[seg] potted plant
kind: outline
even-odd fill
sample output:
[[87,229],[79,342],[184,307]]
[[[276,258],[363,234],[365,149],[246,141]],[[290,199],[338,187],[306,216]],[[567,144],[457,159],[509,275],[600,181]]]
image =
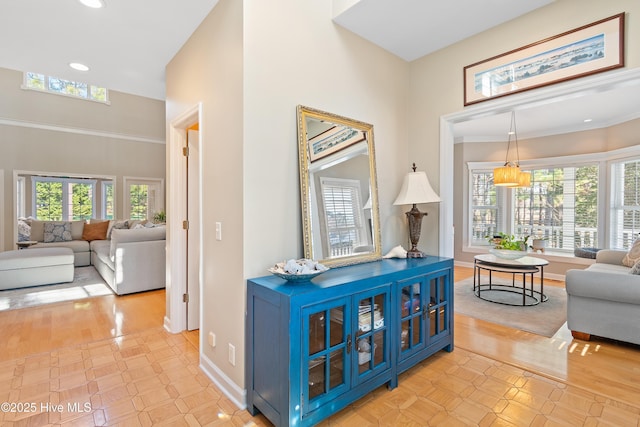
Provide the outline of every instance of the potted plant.
[[527,251],[527,243],[530,236],[525,236],[521,239],[517,239],[514,235],[501,232],[497,234],[488,238],[489,243],[493,244],[496,249],[506,250],[521,251]]
[[162,211],[160,211],[154,214],[153,218],[153,222],[157,224],[162,224],[166,222],[166,215],[164,210]]

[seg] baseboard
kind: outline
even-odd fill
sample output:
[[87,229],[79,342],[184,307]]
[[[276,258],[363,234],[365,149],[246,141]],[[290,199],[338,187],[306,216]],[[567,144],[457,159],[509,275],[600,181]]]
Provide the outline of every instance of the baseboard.
[[163,326],[166,331],[170,333],[174,333],[171,329],[171,322],[169,318],[165,315],[163,321]]
[[239,409],[243,410],[247,408],[246,399],[246,390],[239,387],[223,372],[209,359],[201,351],[200,356],[200,367],[207,376]]
[[[565,275],[552,273],[549,273],[545,271],[544,276],[547,279],[555,280],[560,281],[565,281]],[[470,268],[471,269],[475,268],[474,267],[474,263],[470,262],[456,261],[454,261],[454,266]]]

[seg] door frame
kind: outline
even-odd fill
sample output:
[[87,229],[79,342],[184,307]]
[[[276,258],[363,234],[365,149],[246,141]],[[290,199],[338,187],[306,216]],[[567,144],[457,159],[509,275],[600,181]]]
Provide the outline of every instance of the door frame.
[[[167,207],[166,274],[166,311],[164,319],[164,328],[172,333],[178,333],[186,330],[186,305],[183,301],[183,295],[186,291],[186,259],[184,255],[187,248],[186,234],[182,227],[182,221],[186,219],[186,198],[185,189],[187,172],[182,149],[186,145],[188,128],[197,123],[199,124],[200,142],[200,157],[199,178],[202,185],[202,158],[203,150],[202,103],[198,103],[183,112],[170,122],[168,131],[169,135],[166,153],[167,185],[166,197]],[[200,312],[199,327],[202,327],[202,280],[200,280]],[[202,251],[200,251],[199,270],[200,279],[202,279]],[[199,192],[200,206],[202,199],[202,191]],[[198,238],[202,247],[202,233]],[[204,338],[201,333],[200,342]]]

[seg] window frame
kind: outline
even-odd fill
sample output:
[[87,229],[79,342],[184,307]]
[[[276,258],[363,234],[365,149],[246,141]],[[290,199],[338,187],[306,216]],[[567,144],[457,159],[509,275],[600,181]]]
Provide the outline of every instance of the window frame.
[[[622,244],[619,245],[618,238],[614,236],[618,229],[618,211],[630,210],[640,212],[640,202],[638,206],[628,205],[622,205],[621,198],[624,188],[620,188],[623,183],[620,179],[625,179],[621,176],[618,176],[617,166],[626,163],[640,163],[640,149],[637,154],[631,156],[618,158],[609,162],[609,174],[611,181],[609,186],[610,198],[607,210],[610,216],[610,228],[607,233],[608,243],[611,248],[622,250],[628,250],[637,236],[633,237],[639,230],[634,230],[629,238],[625,241],[623,236]],[[622,226],[624,228],[624,220]]]
[[71,184],[84,184],[92,186],[92,190],[91,205],[92,213],[91,217],[95,217],[96,211],[96,187],[97,179],[70,178],[66,178],[42,176],[32,176],[31,180],[32,194],[32,217],[41,220],[41,219],[37,217],[37,198],[36,187],[38,182],[54,182],[62,184],[62,221],[72,221],[73,211],[69,212],[70,203],[69,202],[69,190],[68,186]]
[[[116,206],[116,202],[117,198],[115,180],[102,180],[101,183],[101,196],[100,194],[101,202],[100,215],[101,219],[108,219],[112,220],[115,219]],[[106,187],[111,186],[113,191],[112,197],[112,201],[113,207],[112,206],[113,214],[113,218],[107,218],[107,192]]]
[[[330,187],[347,188],[356,196],[351,201],[351,210],[353,214],[353,226],[336,228],[330,228],[328,217],[324,214],[323,227],[327,245],[327,253],[333,257],[352,256],[356,247],[369,245],[370,243],[367,238],[366,219],[363,213],[363,207],[362,193],[359,180],[331,177],[320,177],[320,195],[322,199],[323,206],[326,206],[325,195],[325,187],[332,186]],[[331,241],[331,235],[332,231],[342,234],[346,230],[354,230],[358,238],[357,244],[352,244],[348,253],[333,253]]]
[[126,176],[123,179],[123,187],[124,191],[122,193],[124,211],[123,212],[124,217],[130,217],[131,210],[130,189],[131,185],[147,185],[151,187],[155,187],[156,192],[154,200],[154,204],[153,208],[148,207],[147,218],[148,220],[152,220],[155,213],[159,212],[164,210],[164,179],[160,178],[134,177]]

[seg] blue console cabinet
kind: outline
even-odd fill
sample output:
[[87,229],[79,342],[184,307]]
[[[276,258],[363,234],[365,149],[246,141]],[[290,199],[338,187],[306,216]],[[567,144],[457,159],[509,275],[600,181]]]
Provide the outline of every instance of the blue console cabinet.
[[332,269],[306,283],[290,283],[273,275],[247,280],[246,345],[247,410],[254,415],[261,411],[275,426],[306,426],[315,424],[384,384],[394,389],[398,382],[398,375],[439,350],[453,351],[453,259],[430,256],[420,259],[389,259]]

